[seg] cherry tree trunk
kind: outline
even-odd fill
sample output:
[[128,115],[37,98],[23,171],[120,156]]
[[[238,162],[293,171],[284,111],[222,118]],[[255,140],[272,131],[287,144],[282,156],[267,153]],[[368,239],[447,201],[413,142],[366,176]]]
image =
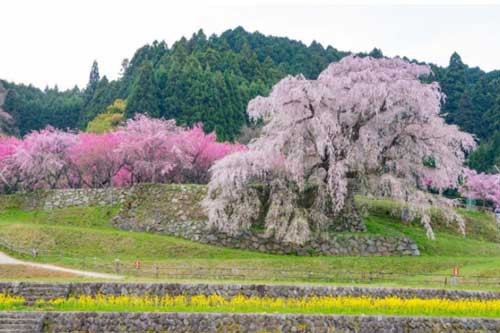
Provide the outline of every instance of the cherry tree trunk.
[[339,212],[337,216],[332,222],[330,226],[330,231],[342,232],[362,232],[366,231],[366,227],[358,210],[355,204],[354,198],[355,184],[353,180],[349,180],[348,185],[348,190],[347,194],[345,198],[345,203],[343,209]]

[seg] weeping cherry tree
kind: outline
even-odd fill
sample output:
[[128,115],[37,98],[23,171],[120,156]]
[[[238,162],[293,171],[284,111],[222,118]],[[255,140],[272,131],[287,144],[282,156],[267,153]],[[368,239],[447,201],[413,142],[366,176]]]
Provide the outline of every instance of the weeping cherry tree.
[[[417,207],[429,237],[433,237],[429,216],[425,208],[432,204],[445,205],[444,200],[430,194],[429,189],[436,191],[455,186],[460,176],[465,154],[475,146],[472,136],[445,122],[439,115],[441,102],[444,98],[437,83],[425,83],[420,79],[431,74],[430,67],[406,62],[398,58],[392,59],[349,56],[337,63],[333,63],[314,80],[307,80],[302,75],[286,77],[274,86],[268,97],[257,97],[248,104],[248,113],[251,119],[265,121],[261,135],[249,144],[248,150],[229,155],[215,163],[204,204],[208,212],[210,224],[221,231],[234,234],[253,228],[261,228],[267,236],[283,242],[302,244],[320,233],[338,230],[362,231],[365,227],[354,204],[353,191],[361,189],[373,194],[386,196],[412,203],[412,207]],[[448,218],[457,220],[463,230],[463,222],[450,208]]]

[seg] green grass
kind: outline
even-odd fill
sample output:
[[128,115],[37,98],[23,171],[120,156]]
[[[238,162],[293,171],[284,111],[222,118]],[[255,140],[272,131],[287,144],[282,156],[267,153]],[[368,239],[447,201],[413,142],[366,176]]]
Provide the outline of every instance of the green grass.
[[482,240],[480,236],[472,233],[465,237],[456,233],[452,233],[444,232],[442,228],[435,229],[436,239],[434,240],[428,239],[421,225],[414,223],[407,225],[401,223],[400,221],[390,217],[369,216],[364,219],[369,233],[376,234],[381,234],[389,236],[402,235],[412,238],[418,245],[422,255],[437,256],[500,256],[500,244],[493,242]]
[[[69,267],[126,274],[128,280],[223,281],[289,283],[351,284],[355,283],[404,286],[442,287],[444,282],[444,275],[450,276],[454,265],[459,265],[462,275],[487,277],[500,276],[500,243],[494,241],[500,232],[492,227],[493,221],[486,213],[461,211],[466,216],[469,233],[466,238],[454,231],[438,225],[435,229],[436,241],[428,240],[423,229],[417,222],[405,225],[387,214],[387,202],[374,202],[365,220],[369,234],[385,235],[406,235],[415,240],[421,251],[420,257],[306,257],[274,255],[217,247],[184,240],[178,238],[139,232],[120,231],[112,228],[109,222],[117,211],[117,207],[97,207],[57,209],[52,211],[8,209],[0,211],[0,238],[20,248],[30,249],[35,246],[43,256],[35,259],[3,248],[9,254],[29,260],[54,263]],[[485,284],[483,280],[479,288],[500,290],[500,278],[493,284]],[[137,259],[144,264],[138,272],[133,265]],[[458,287],[477,288],[473,283]],[[114,261],[119,258],[119,265]]]
[[[357,203],[364,210],[368,211],[370,216],[381,218],[383,223],[379,228],[373,227],[368,230],[372,233],[391,235],[397,234],[403,231],[405,234],[411,230],[406,229],[407,224],[402,223],[400,220],[393,217],[393,212],[399,212],[405,205],[395,201],[387,199],[371,199],[359,196],[355,198]],[[500,231],[493,215],[477,210],[468,210],[460,208],[456,211],[465,219],[466,225],[466,235],[468,239],[475,239],[493,242],[500,243]],[[433,230],[437,233],[451,234],[455,235],[462,236],[456,224],[447,225],[444,220],[439,211],[437,209],[432,212],[432,222]],[[387,228],[386,222],[396,222],[398,230],[396,230],[392,227]],[[409,225],[421,227],[418,221],[414,221]]]
[[13,208],[0,210],[0,224],[24,223],[33,224],[53,225],[58,226],[70,226],[90,228],[104,228],[109,227],[109,221],[119,210],[119,206],[102,206],[98,207],[71,207],[63,209],[47,210],[32,210],[30,211]]
[[233,258],[255,258],[260,256],[255,253],[207,245],[173,237],[139,232],[122,231],[109,228],[100,228],[94,229],[69,226],[60,226],[23,223],[14,223],[12,224],[0,224],[0,231],[2,238],[7,240],[10,244],[15,244],[20,247],[28,249],[35,246],[42,254],[47,251],[55,255],[60,255],[70,257],[97,257],[101,259],[108,259],[135,260],[139,258],[146,260],[169,259],[187,259],[192,258],[205,259],[216,258],[220,259]]

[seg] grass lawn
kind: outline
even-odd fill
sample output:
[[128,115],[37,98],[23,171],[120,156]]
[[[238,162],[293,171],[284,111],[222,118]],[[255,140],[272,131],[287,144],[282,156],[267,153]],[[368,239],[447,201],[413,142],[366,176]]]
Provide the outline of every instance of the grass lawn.
[[[414,239],[418,245],[422,255],[418,257],[307,257],[272,255],[211,246],[162,235],[115,230],[109,225],[109,221],[117,211],[118,207],[107,207],[69,208],[50,211],[24,211],[17,209],[7,209],[0,211],[0,237],[21,250],[37,247],[41,256],[35,259],[28,255],[2,248],[5,252],[19,258],[60,264],[68,267],[125,274],[129,280],[223,281],[242,282],[346,284],[365,284],[432,287],[442,287],[452,271],[454,265],[458,265],[462,275],[470,277],[466,285],[458,286],[464,288],[500,290],[500,251],[499,232],[492,217],[484,213],[461,211],[467,219],[468,236],[464,237],[450,228],[437,224],[435,228],[436,241],[428,240],[421,226],[415,223],[405,225],[388,214],[388,202],[376,201],[365,220],[369,233],[385,235],[406,235]],[[142,264],[140,271],[134,268],[135,260],[140,260]]]

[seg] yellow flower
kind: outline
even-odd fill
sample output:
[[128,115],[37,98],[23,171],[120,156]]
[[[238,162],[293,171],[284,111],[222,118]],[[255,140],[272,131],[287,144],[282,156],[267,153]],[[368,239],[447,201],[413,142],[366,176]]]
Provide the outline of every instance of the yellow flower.
[[0,308],[2,309],[6,309],[11,308],[15,306],[23,305],[25,301],[24,297],[18,296],[14,296],[6,294],[0,294]]
[[[141,296],[129,295],[104,295],[100,294],[95,296],[83,295],[77,297],[59,298],[48,301],[38,300],[36,306],[42,309],[46,307],[64,310],[153,311],[208,311],[231,312],[267,312],[300,313],[349,314],[376,314],[476,316],[500,317],[500,299],[487,300],[469,299],[455,300],[434,298],[430,299],[389,297],[380,298],[345,296],[321,296],[286,298],[260,297],[254,296],[236,295],[232,297],[223,297],[217,294],[184,296],[180,295],[173,296],[167,295],[161,297],[145,295]],[[24,299],[20,297],[0,294],[0,309],[7,309],[24,304]]]

